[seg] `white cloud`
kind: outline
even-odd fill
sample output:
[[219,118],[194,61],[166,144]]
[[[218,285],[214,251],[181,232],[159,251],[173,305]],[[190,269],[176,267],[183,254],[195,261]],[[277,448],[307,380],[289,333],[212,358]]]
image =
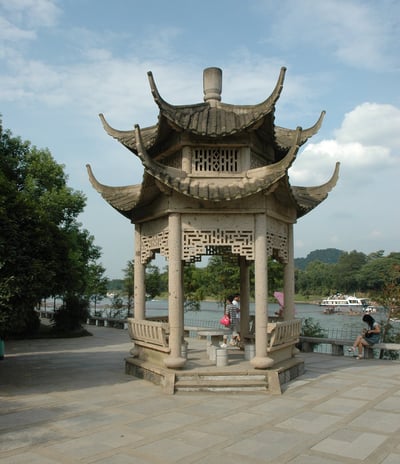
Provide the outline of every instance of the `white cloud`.
[[391,169],[400,162],[399,152],[400,144],[399,132],[400,122],[400,110],[392,105],[384,105],[364,103],[345,115],[342,125],[335,133],[337,139],[323,140],[316,144],[308,143],[290,170],[291,181],[297,185],[315,185],[327,181],[333,165],[336,161],[341,161],[341,171],[353,179],[361,177],[372,177],[374,173]]
[[374,70],[378,67],[390,65],[398,61],[398,54],[394,52],[393,44],[396,40],[397,27],[396,23],[400,14],[400,3],[389,0],[382,0],[378,4],[374,2],[339,0],[326,0],[318,2],[314,0],[282,0],[279,5],[268,1],[260,2],[265,13],[274,17],[273,26],[266,41],[274,43],[278,41],[281,46],[291,49],[294,45],[309,48],[316,44],[330,54],[336,56],[337,60],[351,67]]
[[36,38],[36,33],[31,30],[25,30],[18,27],[13,24],[6,19],[0,16],[0,40],[5,40],[9,41],[14,42],[22,40],[31,40]]
[[61,11],[54,0],[0,0],[0,14],[1,10],[5,11],[14,22],[31,27],[50,27],[55,25],[61,13]]
[[358,106],[353,110],[345,115],[342,125],[335,133],[337,140],[341,143],[346,143],[355,141],[367,145],[374,145],[379,146],[383,144],[394,150],[400,150],[400,109],[390,104],[380,104],[367,102]]

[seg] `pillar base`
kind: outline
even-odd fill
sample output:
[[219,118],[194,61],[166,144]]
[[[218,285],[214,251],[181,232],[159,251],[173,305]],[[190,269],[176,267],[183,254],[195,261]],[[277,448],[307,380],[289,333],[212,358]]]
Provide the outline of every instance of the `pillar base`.
[[185,365],[186,361],[186,359],[182,357],[172,357],[170,356],[164,359],[164,365],[169,368],[173,369],[177,369],[182,367]]
[[271,358],[267,357],[258,357],[256,356],[250,360],[250,364],[256,369],[266,369],[273,366],[274,362],[275,361]]

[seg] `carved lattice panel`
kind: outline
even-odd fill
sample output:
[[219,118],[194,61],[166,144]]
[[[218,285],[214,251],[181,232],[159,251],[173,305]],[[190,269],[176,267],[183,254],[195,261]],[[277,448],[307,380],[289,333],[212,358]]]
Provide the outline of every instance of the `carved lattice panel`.
[[236,148],[227,148],[217,147],[215,148],[197,148],[193,150],[192,157],[192,172],[198,172],[233,173],[239,172],[239,156],[240,150]]
[[168,245],[168,231],[163,231],[153,235],[141,235],[141,263],[145,264],[154,258],[155,252],[159,251],[161,255],[168,259],[169,250]]
[[229,247],[232,254],[245,256],[247,260],[254,260],[254,235],[252,230],[237,230],[221,229],[217,229],[185,229],[183,233],[183,254],[182,259],[185,261],[193,261],[197,256],[206,255],[215,251],[219,247]]
[[272,217],[268,217],[267,236],[267,256],[276,258],[283,263],[288,263],[288,226],[287,224]]
[[287,236],[276,234],[271,232],[267,232],[267,257],[277,257],[281,262],[286,263],[288,262],[287,237]]

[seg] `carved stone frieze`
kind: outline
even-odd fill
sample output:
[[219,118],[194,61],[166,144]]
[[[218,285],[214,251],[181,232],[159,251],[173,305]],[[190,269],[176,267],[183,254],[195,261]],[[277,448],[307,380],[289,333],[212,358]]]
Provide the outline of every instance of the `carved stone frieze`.
[[156,251],[159,251],[161,255],[168,259],[169,252],[168,241],[168,231],[163,231],[155,235],[148,235],[150,236],[142,235],[141,238],[141,260],[142,264],[146,264],[152,259],[153,259]]
[[198,256],[210,254],[215,254],[215,247],[230,247],[231,253],[236,255],[245,256],[247,260],[254,260],[254,234],[252,230],[247,230],[225,229],[218,228],[214,229],[183,229],[183,254],[182,259],[187,262],[195,260]]
[[268,217],[267,234],[267,253],[268,257],[275,257],[280,261],[284,263],[288,263],[288,225],[283,222],[271,217]]

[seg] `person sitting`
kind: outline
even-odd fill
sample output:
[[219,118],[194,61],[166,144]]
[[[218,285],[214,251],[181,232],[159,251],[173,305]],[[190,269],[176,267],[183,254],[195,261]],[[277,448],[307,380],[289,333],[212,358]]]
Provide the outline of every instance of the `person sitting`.
[[275,311],[275,314],[277,318],[283,318],[283,315],[284,307],[280,306],[278,311]]
[[351,352],[355,352],[356,347],[358,350],[358,354],[356,359],[363,359],[363,347],[365,346],[372,347],[374,343],[379,343],[381,330],[380,326],[370,314],[365,314],[362,319],[362,321],[368,323],[368,329],[364,329],[362,334],[358,336],[354,342],[352,347],[347,351]]

